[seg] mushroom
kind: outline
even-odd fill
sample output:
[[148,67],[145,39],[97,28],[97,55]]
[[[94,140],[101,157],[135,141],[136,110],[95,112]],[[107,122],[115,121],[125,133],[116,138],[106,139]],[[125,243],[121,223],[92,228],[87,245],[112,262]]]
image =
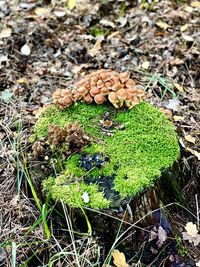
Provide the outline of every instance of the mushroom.
[[132,100],[133,96],[132,94],[127,93],[127,97],[125,101],[125,104],[128,109],[131,105]]
[[116,107],[114,108],[119,108],[119,104],[118,106],[119,103],[119,100],[116,93],[114,92],[110,92],[108,96],[108,100]]
[[97,87],[93,87],[92,89],[91,87],[90,94],[92,97],[93,97],[98,94],[100,93],[100,91]]
[[67,96],[72,97],[72,91],[68,89],[64,89],[66,90],[62,90],[61,95],[61,97],[63,97]]
[[97,84],[97,88],[102,88],[104,86],[104,82],[102,80],[98,80]]
[[127,90],[125,89],[121,89],[117,91],[116,94],[120,102],[120,107],[122,107],[124,102],[125,99],[126,101],[127,95]]
[[93,102],[93,98],[91,97],[89,93],[87,94],[83,97],[83,99],[84,101],[89,104]]
[[137,90],[137,95],[141,100],[143,98],[145,94],[144,95],[144,90],[140,89]]
[[117,91],[121,89],[123,89],[123,85],[119,83],[117,83],[113,85],[112,88],[113,91]]
[[139,102],[138,97],[134,96],[132,99],[131,103],[129,107],[129,109],[130,109],[136,105],[140,103]]
[[61,97],[61,94],[62,90],[61,89],[57,89],[53,94],[52,97],[53,99],[57,99]]
[[84,95],[88,93],[88,89],[84,86],[80,87],[77,89],[77,91],[79,94],[84,96]]
[[128,79],[125,84],[127,88],[133,88],[135,85],[135,81],[131,79]]
[[97,94],[96,96],[95,94],[94,101],[98,104],[102,104],[106,99],[104,95],[102,94]]
[[129,78],[129,74],[126,72],[122,73],[121,74],[120,72],[119,77],[122,83],[125,83]]
[[111,81],[109,81],[105,83],[105,87],[107,87],[110,91],[112,89],[112,85],[113,85]]
[[107,87],[103,87],[100,89],[100,93],[106,95],[109,93],[109,89]]

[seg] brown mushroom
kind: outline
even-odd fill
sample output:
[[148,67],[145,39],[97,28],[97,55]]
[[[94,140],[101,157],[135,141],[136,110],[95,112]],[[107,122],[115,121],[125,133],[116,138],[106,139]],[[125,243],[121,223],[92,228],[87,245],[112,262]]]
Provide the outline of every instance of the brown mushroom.
[[119,104],[120,101],[119,100],[116,93],[114,92],[110,92],[108,96],[108,100],[116,107],[114,108],[119,108],[120,107]]
[[140,104],[139,103],[138,97],[134,96],[132,99],[131,103],[129,107],[129,109],[130,109],[136,105]]
[[119,76],[120,79],[122,83],[125,83],[129,78],[129,73],[125,72],[124,73],[120,73]]
[[57,99],[61,97],[61,94],[62,90],[61,89],[57,89],[53,94],[52,97],[53,99]]
[[102,94],[97,94],[96,96],[95,94],[94,101],[98,104],[103,104],[101,103],[105,102],[106,99],[104,95]]
[[106,95],[109,93],[109,89],[107,87],[103,87],[100,89],[100,93]]
[[118,98],[120,102],[120,104],[119,104],[121,108],[123,105],[123,104],[127,97],[127,90],[125,89],[121,89],[116,92]]
[[84,95],[88,93],[88,89],[84,86],[80,87],[77,89],[77,91],[78,93],[84,96]]
[[104,82],[102,80],[98,80],[97,84],[97,88],[102,88],[104,86]]
[[89,104],[93,102],[93,98],[89,95],[91,94],[86,94],[83,98],[84,101]]
[[111,81],[109,81],[105,83],[105,87],[107,87],[110,91],[112,89],[112,85],[113,85]]
[[136,84],[134,80],[130,79],[128,79],[125,84],[127,88],[133,88],[135,85]]
[[94,97],[96,95],[100,93],[100,91],[97,87],[93,87],[92,89],[91,87],[90,94],[90,95]]
[[112,88],[113,91],[117,91],[121,89],[123,89],[123,85],[119,83],[117,83],[113,85]]

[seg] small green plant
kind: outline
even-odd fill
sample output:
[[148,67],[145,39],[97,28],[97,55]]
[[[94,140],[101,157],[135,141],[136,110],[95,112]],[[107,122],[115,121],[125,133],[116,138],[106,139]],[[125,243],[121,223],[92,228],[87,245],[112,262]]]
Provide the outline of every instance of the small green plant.
[[96,37],[101,36],[101,35],[106,36],[109,32],[109,30],[105,29],[98,28],[97,26],[93,26],[90,30],[90,34]]

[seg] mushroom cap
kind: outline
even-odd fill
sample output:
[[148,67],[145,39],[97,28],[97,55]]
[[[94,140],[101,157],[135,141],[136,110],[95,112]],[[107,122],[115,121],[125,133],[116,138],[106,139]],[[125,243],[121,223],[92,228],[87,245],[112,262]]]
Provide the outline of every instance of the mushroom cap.
[[119,101],[119,100],[116,93],[114,92],[110,92],[108,96],[109,101],[112,103],[118,103]]
[[85,86],[81,86],[83,87],[79,87],[77,90],[78,93],[83,95],[87,94],[88,90]]
[[132,88],[128,88],[127,91],[128,94],[135,95],[137,94],[137,89]]
[[97,83],[98,81],[98,77],[97,76],[93,76],[91,79],[91,83]]
[[107,89],[112,89],[113,84],[111,83],[113,82],[109,81],[105,83],[105,87],[109,88]]
[[113,76],[112,79],[113,83],[116,84],[120,83],[120,80],[118,76]]
[[61,97],[61,94],[62,90],[61,89],[57,89],[56,92],[55,90],[52,96],[53,99],[56,99]]
[[76,101],[81,100],[83,96],[84,95],[77,93],[79,92],[74,92],[73,96],[73,100]]
[[104,86],[104,82],[102,80],[98,80],[97,84],[97,88],[102,88]]
[[102,94],[97,94],[96,96],[95,94],[94,101],[98,104],[102,104],[106,99],[104,95]]
[[66,96],[64,98],[63,96],[62,102],[64,106],[68,106],[72,104],[73,102],[74,101],[70,98],[72,97]]
[[83,97],[83,99],[84,101],[89,104],[93,102],[93,98],[91,97],[89,93],[87,94]]
[[125,84],[127,88],[133,88],[136,84],[134,80],[132,79],[128,79]]
[[85,79],[81,80],[75,84],[77,85],[75,86],[79,87],[84,86],[87,82],[87,80]]
[[127,97],[127,90],[125,89],[121,89],[116,92],[117,96],[120,101],[124,101]]
[[97,87],[93,87],[92,89],[91,87],[90,94],[90,95],[94,97],[96,95],[100,93],[100,91]]
[[100,89],[100,93],[106,95],[109,93],[109,89],[107,87],[103,87]]
[[64,89],[66,90],[62,90],[61,95],[63,97],[67,96],[72,97],[72,91],[68,89]]
[[123,85],[119,83],[117,83],[113,85],[112,88],[113,91],[117,91],[121,89],[123,89]]
[[119,76],[120,79],[122,83],[126,82],[129,78],[129,73],[125,72],[124,73],[120,73]]
[[107,74],[105,72],[103,73],[102,73],[99,75],[101,80],[105,82],[108,78]]
[[140,89],[138,89],[137,92],[138,97],[143,97],[145,95],[144,90]]

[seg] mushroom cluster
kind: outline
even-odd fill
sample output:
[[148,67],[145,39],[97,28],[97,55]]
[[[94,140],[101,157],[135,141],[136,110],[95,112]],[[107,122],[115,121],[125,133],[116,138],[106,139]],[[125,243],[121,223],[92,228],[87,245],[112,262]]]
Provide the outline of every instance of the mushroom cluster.
[[98,104],[101,104],[108,100],[117,108],[127,107],[129,109],[138,104],[144,97],[144,91],[141,89],[137,89],[135,82],[132,78],[131,80],[128,72],[118,73],[114,71],[102,69],[101,70],[95,71],[90,74],[85,76],[86,77],[75,84],[75,89],[71,90],[68,89],[62,90],[59,89],[54,92],[53,97],[53,103],[58,105],[62,109],[69,106],[73,103],[81,100],[87,103],[92,103],[93,101]]

